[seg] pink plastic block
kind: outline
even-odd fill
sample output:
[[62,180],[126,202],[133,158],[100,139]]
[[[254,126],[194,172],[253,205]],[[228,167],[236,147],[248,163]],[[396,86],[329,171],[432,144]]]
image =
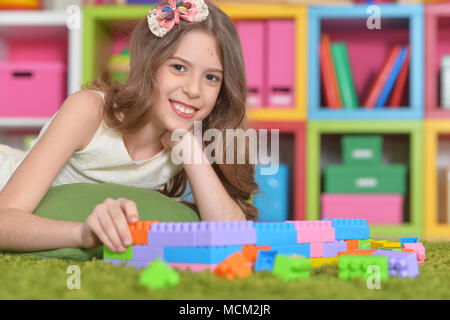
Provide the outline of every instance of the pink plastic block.
[[310,257],[313,258],[323,257],[323,243],[319,242],[315,243],[310,243]]
[[335,242],[335,230],[332,226],[332,221],[287,221],[289,222],[293,222],[298,234],[298,243],[326,242]]
[[266,24],[262,21],[255,20],[253,21],[239,21],[235,24],[240,36],[244,58],[247,80],[247,84],[249,92],[247,98],[247,107],[261,107],[267,105],[266,94],[267,89],[265,83],[266,76],[265,72],[266,68],[264,61],[266,52],[264,36]]
[[422,263],[425,261],[426,257],[426,252],[424,246],[423,247],[422,243],[419,242],[417,243],[406,243],[404,244],[404,248],[411,249],[415,251],[417,256],[418,263]]
[[295,103],[294,98],[295,63],[295,24],[293,20],[268,20],[267,25],[267,34],[268,44],[267,49],[268,55],[267,59],[268,63],[268,73],[267,77],[268,85],[268,103],[270,107],[278,106],[279,107],[293,107]]
[[323,219],[330,218],[367,219],[367,224],[401,224],[403,219],[403,196],[396,194],[322,194],[321,199],[321,213]]
[[0,63],[0,101],[2,101],[2,108],[0,108],[0,117],[51,117],[60,107],[66,96],[66,75],[64,63],[58,62],[22,62],[4,61]]

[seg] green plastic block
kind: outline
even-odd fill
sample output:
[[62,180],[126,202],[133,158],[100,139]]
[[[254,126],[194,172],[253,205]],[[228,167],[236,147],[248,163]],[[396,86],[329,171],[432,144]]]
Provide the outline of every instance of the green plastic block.
[[312,263],[309,259],[301,257],[291,257],[277,254],[275,258],[274,266],[272,272],[275,275],[282,277],[285,282],[291,281],[295,279],[305,279],[310,277],[310,271],[312,267]]
[[172,287],[176,286],[179,282],[179,275],[176,271],[166,264],[160,259],[156,259],[141,273],[139,281],[141,285],[147,286],[153,289],[163,289],[168,287]]
[[103,248],[103,259],[107,259],[126,260],[133,260],[133,246],[129,246],[126,251],[122,253],[118,252],[112,252],[109,248],[104,245]]
[[407,170],[405,165],[399,164],[393,164],[391,165],[373,165],[359,166],[337,165],[329,165],[325,167],[325,192],[330,193],[390,193],[405,194],[406,190],[406,178]]
[[370,249],[370,239],[365,239],[363,240],[359,240],[359,244],[358,248],[361,249]]
[[341,141],[343,152],[343,163],[347,165],[381,165],[382,161],[382,145],[383,141],[382,136],[378,135],[345,135],[341,137]]
[[372,266],[377,266],[380,271],[380,281],[387,281],[389,276],[388,261],[388,256],[359,256],[343,255],[339,257],[338,270],[338,277],[345,280],[360,277],[366,280],[375,273],[370,269],[368,268]]
[[379,247],[378,249],[386,250],[397,251],[402,251],[402,249],[400,248],[384,247]]

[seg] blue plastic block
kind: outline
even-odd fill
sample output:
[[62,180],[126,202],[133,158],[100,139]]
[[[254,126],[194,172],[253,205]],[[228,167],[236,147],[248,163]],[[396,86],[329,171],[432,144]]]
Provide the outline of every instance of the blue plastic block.
[[254,268],[254,271],[257,272],[263,270],[267,270],[272,271],[273,269],[274,264],[276,255],[277,255],[277,251],[265,251],[261,250],[257,252],[259,253],[258,254]]
[[256,182],[259,186],[260,192],[254,196],[253,201],[254,206],[258,209],[259,217],[259,221],[268,222],[283,221],[288,220],[289,204],[289,167],[285,164],[279,164],[277,173],[270,175],[261,175],[261,169],[265,166],[258,165],[255,169],[256,173],[255,178]]
[[218,264],[230,255],[236,252],[242,252],[242,246],[219,246],[215,247],[164,247],[164,261],[168,263],[191,263],[214,264]]
[[325,220],[332,220],[332,225],[335,229],[335,240],[369,239],[370,237],[370,228],[367,224],[367,219],[322,219]]
[[403,248],[403,244],[406,243],[416,243],[418,242],[418,238],[416,237],[401,237],[400,240],[401,247]]
[[256,230],[256,246],[273,245],[297,244],[297,231],[295,227],[294,223],[282,222],[255,222],[254,226]]
[[306,258],[310,258],[310,244],[308,243],[301,243],[303,244],[282,245],[271,245],[271,250],[277,251],[279,254],[286,255],[297,255],[302,256]]

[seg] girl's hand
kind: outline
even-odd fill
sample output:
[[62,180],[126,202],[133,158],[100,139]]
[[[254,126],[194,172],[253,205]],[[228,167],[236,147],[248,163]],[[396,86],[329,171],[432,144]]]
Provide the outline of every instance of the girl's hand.
[[137,208],[135,202],[124,198],[120,198],[116,200],[108,198],[102,203],[96,206],[91,214],[81,228],[80,235],[82,248],[91,248],[96,247],[102,243],[108,247],[112,252],[124,252],[128,246],[132,245],[132,238],[128,224],[136,223],[139,219]]

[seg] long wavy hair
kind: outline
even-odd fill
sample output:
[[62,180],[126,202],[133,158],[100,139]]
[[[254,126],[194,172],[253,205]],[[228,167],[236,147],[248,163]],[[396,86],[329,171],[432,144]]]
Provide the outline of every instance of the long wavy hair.
[[[95,89],[105,92],[105,102],[104,119],[108,126],[124,134],[133,134],[147,123],[149,115],[159,96],[158,84],[155,80],[156,71],[164,62],[174,54],[183,36],[194,29],[204,31],[214,36],[220,49],[224,73],[222,85],[214,108],[207,118],[202,121],[202,133],[209,129],[219,129],[222,133],[224,144],[224,154],[231,141],[226,141],[225,129],[238,129],[247,130],[249,126],[247,121],[245,105],[247,94],[245,68],[239,35],[231,19],[222,11],[210,2],[206,2],[209,9],[209,15],[205,21],[190,23],[180,19],[180,25],[175,25],[171,31],[161,38],[157,37],[149,30],[147,18],[142,19],[132,32],[130,44],[130,71],[128,79],[124,84],[116,82],[112,85],[98,77],[83,87],[87,89]],[[245,147],[245,164],[221,164],[213,163],[212,166],[231,198],[239,205],[248,220],[256,220],[258,216],[257,209],[248,201],[252,195],[258,193],[258,186],[255,181],[255,167],[249,160],[249,145],[246,140]],[[179,197],[185,193],[187,178],[184,168],[163,186],[158,191],[170,197]],[[238,154],[238,144],[234,143],[234,156]]]

